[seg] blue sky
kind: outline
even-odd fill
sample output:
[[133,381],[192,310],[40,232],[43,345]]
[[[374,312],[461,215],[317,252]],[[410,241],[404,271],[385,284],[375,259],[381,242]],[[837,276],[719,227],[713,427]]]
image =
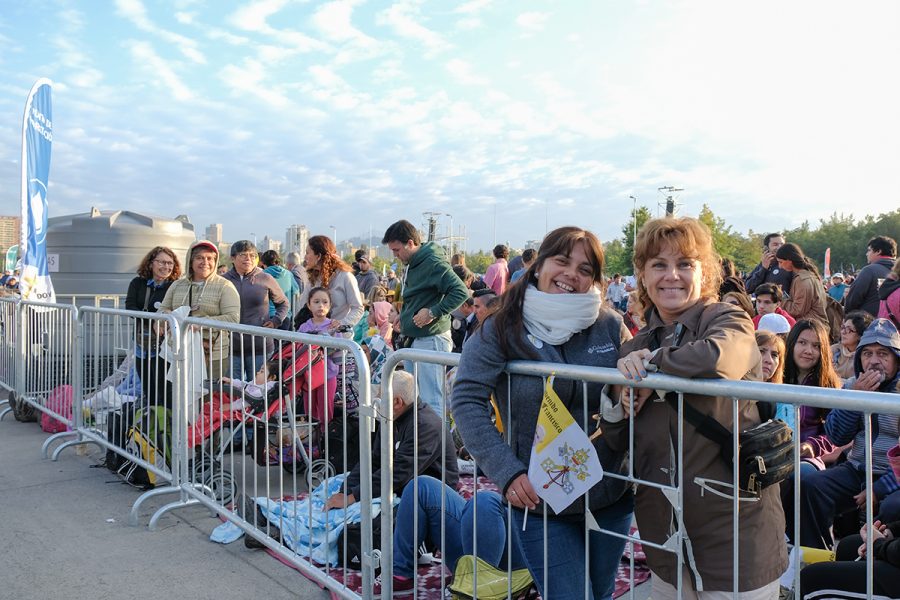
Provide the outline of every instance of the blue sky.
[[[281,240],[289,223],[304,223],[315,233],[367,236],[371,226],[377,241],[387,225],[401,217],[421,224],[425,210],[452,214],[455,232],[464,225],[469,250],[541,238],[547,226],[575,224],[592,229],[605,241],[618,235],[632,205],[629,195],[656,211],[660,186],[677,185],[682,214],[696,215],[705,202],[740,231],[787,228],[837,212],[872,214],[900,207],[895,179],[900,158],[900,38],[900,2],[645,2],[492,0],[371,2],[131,0],[0,0],[0,213],[17,214],[19,202],[22,110],[29,89],[38,76],[53,79],[54,146],[48,197],[51,216],[100,209],[127,209],[168,216],[187,213],[200,233],[210,222],[223,222],[226,239],[268,235]],[[447,233],[451,218],[441,216],[441,234]]]

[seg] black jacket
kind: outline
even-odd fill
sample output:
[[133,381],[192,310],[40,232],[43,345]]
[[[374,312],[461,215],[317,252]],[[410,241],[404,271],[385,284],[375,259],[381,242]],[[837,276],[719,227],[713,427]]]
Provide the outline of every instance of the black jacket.
[[844,302],[845,312],[849,312],[857,309],[866,311],[874,317],[878,316],[879,302],[878,290],[880,281],[884,279],[893,267],[894,259],[886,257],[868,265],[861,270],[851,286]]
[[[136,277],[130,282],[125,301],[125,307],[127,310],[148,312],[153,313],[157,312],[157,307],[163,300],[169,287],[173,282],[169,280],[164,281],[162,285],[154,288],[152,285],[148,285],[149,280],[141,277]],[[136,340],[140,341],[146,331],[149,335],[150,330],[145,328],[146,321],[137,318],[135,325],[135,330]],[[149,289],[150,293],[146,294]]]
[[[419,400],[416,411],[411,407],[394,421],[394,460],[393,491],[399,496],[408,482],[412,480],[416,474],[428,475],[441,480],[442,459],[446,470],[445,483],[454,489],[458,481],[458,470],[454,442],[442,419],[430,406]],[[378,498],[381,493],[381,438],[380,426],[374,438],[372,453],[372,498]],[[359,463],[352,470],[347,479],[346,488],[359,501],[361,497],[360,486],[361,476]],[[414,462],[414,453],[416,449],[416,423],[413,414],[418,415],[418,467]],[[445,445],[441,449],[442,431],[445,430]]]
[[773,260],[771,265],[768,269],[764,269],[761,263],[748,275],[745,281],[746,293],[753,294],[756,288],[763,283],[774,283],[780,285],[783,291],[789,292],[792,281],[792,273],[779,268],[777,260]]

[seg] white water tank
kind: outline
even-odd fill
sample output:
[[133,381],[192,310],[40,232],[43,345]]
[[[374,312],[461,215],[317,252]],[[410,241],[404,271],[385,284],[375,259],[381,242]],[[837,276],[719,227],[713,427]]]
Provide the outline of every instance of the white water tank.
[[147,252],[156,246],[165,246],[173,250],[185,272],[184,258],[188,248],[196,240],[194,227],[185,215],[169,218],[143,214],[126,210],[104,211],[92,208],[91,212],[48,218],[47,251],[49,256],[56,257],[57,271],[50,274],[59,302],[70,303],[73,296],[125,295],[129,283],[136,275],[137,268]]

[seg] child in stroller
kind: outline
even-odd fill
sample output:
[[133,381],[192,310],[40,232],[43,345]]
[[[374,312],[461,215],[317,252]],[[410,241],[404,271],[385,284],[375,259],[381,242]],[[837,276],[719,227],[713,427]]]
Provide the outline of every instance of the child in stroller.
[[204,406],[197,421],[188,431],[188,445],[195,449],[191,469],[195,482],[212,488],[219,500],[230,499],[233,488],[232,475],[221,466],[227,454],[232,449],[237,436],[246,439],[246,428],[253,428],[254,442],[251,451],[257,464],[265,467],[279,464],[287,471],[306,475],[309,486],[335,473],[333,467],[325,460],[319,423],[296,410],[298,406],[305,407],[314,392],[325,385],[326,371],[322,347],[298,343],[284,343],[261,368],[253,383],[223,378],[221,382],[230,384],[230,393],[214,391]]

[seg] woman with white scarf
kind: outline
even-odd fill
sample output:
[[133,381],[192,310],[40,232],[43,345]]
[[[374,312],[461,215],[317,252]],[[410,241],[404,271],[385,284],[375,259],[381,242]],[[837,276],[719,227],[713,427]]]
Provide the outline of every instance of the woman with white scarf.
[[[504,374],[505,363],[515,360],[531,360],[614,368],[621,343],[630,337],[618,313],[602,306],[603,251],[599,239],[592,233],[576,227],[562,227],[547,234],[535,260],[524,275],[504,293],[502,306],[466,341],[453,389],[452,412],[467,448],[485,474],[497,484],[512,509],[512,537],[519,545],[543,597],[608,599],[613,593],[616,569],[624,549],[624,540],[591,530],[586,546],[586,506],[599,527],[625,535],[632,521],[633,498],[623,481],[606,477],[559,514],[541,501],[527,475],[537,421],[546,383],[542,377]],[[585,417],[598,411],[601,386],[556,377],[551,386],[577,422],[589,435],[596,428]],[[592,441],[605,472],[622,472],[625,454],[612,451],[600,435]],[[490,396],[496,397],[505,433],[501,435],[491,421]],[[586,596],[583,583],[591,582]],[[527,510],[536,513],[526,521]],[[544,557],[544,537],[548,552]]]

